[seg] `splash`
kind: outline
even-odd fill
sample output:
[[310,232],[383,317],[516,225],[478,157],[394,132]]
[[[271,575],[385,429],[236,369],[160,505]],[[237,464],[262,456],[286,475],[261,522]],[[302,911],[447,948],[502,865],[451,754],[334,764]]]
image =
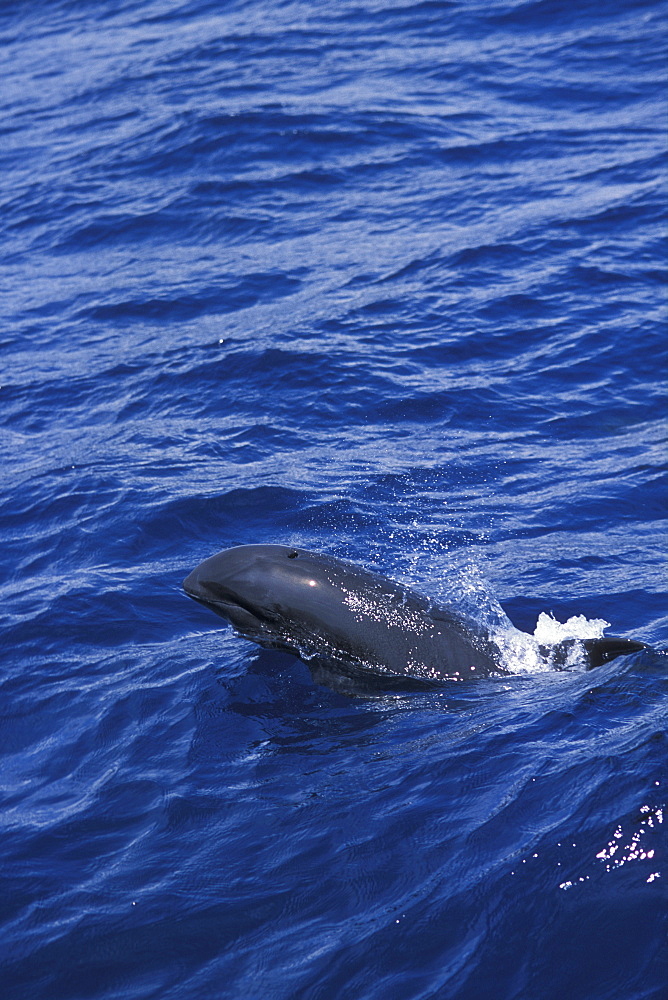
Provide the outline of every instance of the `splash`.
[[588,619],[583,615],[574,616],[568,619],[565,623],[561,623],[554,618],[552,614],[541,612],[538,618],[533,637],[541,644],[555,644],[567,639],[586,639],[603,637],[604,631],[611,624],[603,619]]
[[513,674],[536,673],[567,669],[586,669],[587,662],[583,647],[578,640],[603,637],[604,631],[611,624],[602,619],[587,619],[584,615],[572,616],[564,624],[555,619],[552,614],[540,612],[533,636],[515,628],[509,620],[496,632],[495,637],[503,667]]
[[[457,608],[476,622],[497,647],[500,665],[512,674],[529,674],[553,672],[559,670],[586,670],[589,662],[581,640],[603,637],[610,623],[602,619],[588,619],[583,615],[573,616],[562,624],[550,613],[540,612],[533,635],[515,627],[504,611],[479,563],[480,552],[473,557],[470,550],[448,551],[448,545],[429,535],[413,548],[408,568],[402,573],[394,565],[394,575],[408,586],[417,588],[433,597],[436,604],[443,603]],[[444,556],[447,552],[447,562],[444,568]]]

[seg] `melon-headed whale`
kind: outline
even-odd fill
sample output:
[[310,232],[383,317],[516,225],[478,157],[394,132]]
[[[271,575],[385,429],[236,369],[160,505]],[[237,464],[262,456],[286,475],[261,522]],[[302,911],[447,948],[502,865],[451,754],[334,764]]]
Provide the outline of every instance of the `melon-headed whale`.
[[[448,605],[437,605],[410,589],[348,561],[279,544],[254,544],[234,547],[215,554],[196,567],[183,582],[184,592],[229,622],[240,635],[266,648],[280,649],[297,655],[311,665],[325,664],[349,676],[375,680],[387,687],[432,684],[506,674],[499,646],[493,634],[469,616]],[[642,642],[613,637],[580,640],[567,639],[548,650],[551,664],[564,664],[574,644],[578,642],[588,669],[615,658],[647,647]]]

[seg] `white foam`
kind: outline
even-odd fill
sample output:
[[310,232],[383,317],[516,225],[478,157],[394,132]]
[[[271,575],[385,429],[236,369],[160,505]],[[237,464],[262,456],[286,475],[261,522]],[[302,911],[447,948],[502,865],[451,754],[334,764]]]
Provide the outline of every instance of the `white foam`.
[[588,619],[583,615],[573,616],[564,623],[560,623],[550,614],[540,612],[534,633],[534,637],[540,644],[553,644],[569,638],[581,639],[598,638],[603,637],[604,630],[609,627],[610,623],[602,619]]

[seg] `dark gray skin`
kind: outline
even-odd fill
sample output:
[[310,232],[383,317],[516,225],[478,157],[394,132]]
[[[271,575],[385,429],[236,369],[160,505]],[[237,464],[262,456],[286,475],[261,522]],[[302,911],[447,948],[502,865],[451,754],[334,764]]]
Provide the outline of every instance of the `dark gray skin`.
[[[428,599],[384,577],[337,558],[279,545],[244,545],[222,551],[199,564],[182,583],[187,594],[232,624],[238,633],[261,646],[287,651],[305,660],[310,666],[324,664],[353,677],[375,678],[384,687],[420,686],[505,674],[493,636],[472,619],[449,606],[433,605]],[[644,643],[611,637],[585,640],[582,644],[591,668],[619,656],[645,648]],[[576,640],[568,640],[551,649],[551,661],[558,665]]]

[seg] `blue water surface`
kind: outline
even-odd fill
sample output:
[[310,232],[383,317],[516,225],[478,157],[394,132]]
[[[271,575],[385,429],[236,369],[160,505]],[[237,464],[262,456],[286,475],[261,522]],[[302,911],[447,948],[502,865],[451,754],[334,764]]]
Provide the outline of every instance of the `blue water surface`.
[[[0,5],[0,466],[1,472],[0,955],[3,995],[14,1000],[172,1000],[228,997],[255,1000],[660,1000],[668,982],[665,832],[668,693],[665,542],[666,13],[666,0],[423,0],[18,0]],[[299,659],[253,647],[183,595],[180,581],[197,562],[221,548],[250,541],[296,544],[352,559],[484,618],[498,599],[517,626],[532,633],[540,612],[607,620],[611,633],[643,639],[657,650],[617,659],[593,672],[527,672],[419,693],[352,698],[316,682]]]

